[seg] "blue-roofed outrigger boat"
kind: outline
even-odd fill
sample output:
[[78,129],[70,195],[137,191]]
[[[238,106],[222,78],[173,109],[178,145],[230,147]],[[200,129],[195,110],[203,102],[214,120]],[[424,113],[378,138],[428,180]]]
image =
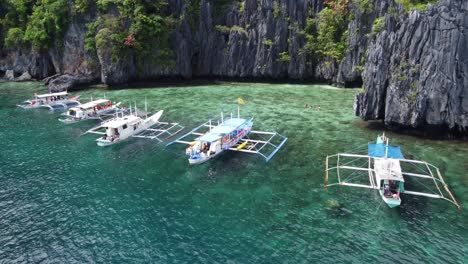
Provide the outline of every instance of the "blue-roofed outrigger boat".
[[[166,145],[167,146],[176,143],[180,143],[189,145],[186,150],[186,154],[189,158],[189,163],[193,165],[202,163],[216,157],[227,150],[256,154],[260,155],[268,162],[279,150],[286,142],[287,138],[279,133],[273,132],[258,131],[252,130],[253,122],[253,118],[245,119],[240,117],[240,104],[244,104],[243,100],[239,97],[238,102],[238,113],[237,117],[233,117],[231,112],[230,118],[224,119],[223,113],[221,113],[221,119],[216,121],[210,120],[201,125]],[[189,139],[191,136],[192,140]]]
[[[377,137],[376,143],[372,144],[368,144],[368,155],[350,154],[341,153],[327,157],[326,161],[325,180],[325,187],[336,185],[367,188],[378,190],[380,195],[385,203],[392,208],[399,206],[401,202],[400,194],[406,194],[444,199],[452,203],[459,209],[462,209],[450,191],[441,174],[437,167],[424,161],[405,159],[399,146],[389,146],[389,139],[384,135]],[[430,182],[432,189],[422,183],[422,187],[432,192],[416,191],[411,191],[405,188],[405,177],[411,177],[418,181],[424,179]],[[329,185],[329,171],[336,170],[337,182]],[[336,166],[329,168],[329,163],[331,159],[336,159]]]

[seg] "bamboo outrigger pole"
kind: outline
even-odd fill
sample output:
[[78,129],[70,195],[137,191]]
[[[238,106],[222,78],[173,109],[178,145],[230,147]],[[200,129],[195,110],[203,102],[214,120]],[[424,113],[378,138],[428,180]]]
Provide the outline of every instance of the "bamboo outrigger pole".
[[449,195],[453,203],[457,208],[460,212],[461,211],[461,207],[460,205],[454,197],[452,193],[450,191],[448,187],[448,186],[443,179],[443,178],[439,170],[439,169],[436,168],[436,171],[438,176],[442,183],[444,187],[444,188]]
[[328,186],[328,162],[329,156],[327,156],[326,161],[325,175],[325,179],[324,186],[326,190]]

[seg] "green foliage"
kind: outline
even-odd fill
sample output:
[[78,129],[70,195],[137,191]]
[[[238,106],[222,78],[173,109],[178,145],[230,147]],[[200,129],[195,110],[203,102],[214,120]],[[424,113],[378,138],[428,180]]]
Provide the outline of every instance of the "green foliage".
[[278,61],[283,62],[290,62],[291,58],[287,51],[283,52],[282,52],[278,54],[279,56],[279,57]]
[[[101,49],[110,50],[114,60],[126,56],[130,51],[136,56],[137,62],[137,66],[141,63],[149,59],[165,64],[172,62],[172,52],[170,48],[170,41],[169,37],[173,27],[178,23],[178,20],[171,16],[165,16],[165,7],[167,4],[167,0],[155,0],[151,1],[135,0],[98,0],[96,4],[101,13],[94,25],[89,23],[85,40],[85,46],[89,51],[93,51],[93,46]],[[118,9],[119,15],[108,14],[108,10],[111,6]],[[196,7],[200,0],[190,2],[189,6]]]
[[374,6],[372,2],[369,1],[371,0],[354,0],[354,4],[355,2],[360,8],[362,12],[362,13],[366,14],[370,13],[374,10]]
[[299,52],[300,55],[307,54],[311,55],[315,54],[316,44],[315,36],[316,34],[315,20],[312,18],[308,18],[306,22],[306,25],[303,31],[299,33],[304,36],[306,40],[306,44],[303,46]]
[[24,31],[28,22],[28,16],[31,15],[34,4],[34,0],[10,0],[2,1],[0,0],[0,35],[2,42],[9,42],[7,46],[14,47],[14,42],[16,43],[21,42],[21,44],[25,44],[23,39],[20,41],[18,37],[19,30],[15,30],[10,33],[10,37],[7,39],[9,30],[14,28],[19,29],[23,32],[23,37],[24,38]]
[[4,16],[1,21],[3,27],[7,32],[9,28],[17,27],[24,30],[26,26],[28,20],[28,16],[32,13],[32,11],[34,4],[34,0],[11,0],[3,2],[1,6],[3,10],[0,11],[0,12],[4,12]]
[[314,18],[310,18],[306,21],[306,25],[302,33],[306,40],[306,43],[300,51],[300,54],[317,55],[321,57],[327,57],[335,59],[336,61],[340,61],[344,56],[347,47],[346,42],[346,38],[348,34],[347,27],[347,20],[349,16],[347,14],[342,1],[337,1],[334,9],[326,7]]
[[74,7],[74,11],[77,13],[85,13],[92,4],[93,2],[93,0],[75,0]]
[[364,65],[366,61],[366,57],[365,56],[361,56],[360,60],[360,64],[363,65]]
[[245,29],[239,26],[235,26],[237,25],[233,26],[230,30],[230,32],[234,32],[233,31],[237,32],[241,34],[245,34],[243,35],[248,36],[248,34]]
[[409,95],[408,99],[409,99],[410,102],[414,103],[416,101],[418,93],[416,91],[412,91]]
[[61,40],[68,24],[68,6],[66,0],[43,0],[37,2],[33,8],[33,12],[28,21],[24,36],[24,40],[28,41],[34,48],[49,48],[53,45],[55,41]]
[[387,13],[389,13],[391,17],[396,18],[398,17],[398,13],[396,9],[392,6],[389,6],[387,10]]
[[239,6],[239,10],[242,14],[245,10],[245,1],[242,1]]
[[384,30],[386,25],[385,18],[386,17],[379,17],[374,20],[374,21],[372,29],[372,33],[373,37],[374,37],[383,30]]
[[439,0],[397,0],[395,1],[401,4],[402,4],[403,8],[408,12],[411,10],[426,11],[427,9],[428,4],[433,4],[437,2]]
[[96,42],[95,37],[97,29],[99,24],[97,23],[100,21],[97,21],[89,23],[86,25],[87,29],[85,33],[84,46],[86,51],[91,52],[89,53],[95,54],[96,52]]
[[7,33],[5,40],[5,46],[11,48],[19,48],[23,46],[24,44],[24,39],[23,41],[24,35],[24,31],[20,28],[10,28]]
[[365,66],[359,65],[355,67],[355,70],[359,72],[363,72],[364,71],[364,67]]
[[273,4],[273,14],[274,18],[279,18],[281,13],[280,7],[278,1],[274,1]]
[[269,47],[273,45],[273,41],[271,39],[267,39],[263,41],[262,44]]
[[228,27],[224,25],[217,25],[215,26],[215,30],[216,30],[224,34],[229,34],[231,29]]
[[345,19],[345,15],[342,13],[337,13],[332,10],[333,9],[325,8],[317,15],[317,31],[316,44],[313,49],[319,54],[325,56],[331,57],[339,61],[343,58],[346,48],[346,37],[348,33],[346,29],[347,23]]

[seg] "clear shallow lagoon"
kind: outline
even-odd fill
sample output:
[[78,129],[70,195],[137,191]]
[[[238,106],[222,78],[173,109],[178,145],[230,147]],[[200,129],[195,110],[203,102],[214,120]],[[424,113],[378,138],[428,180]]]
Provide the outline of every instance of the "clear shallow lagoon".
[[[402,206],[397,209],[388,209],[374,190],[340,187],[323,188],[325,155],[356,149],[375,139],[378,131],[367,128],[366,124],[353,115],[353,97],[357,90],[344,90],[318,85],[227,84],[212,86],[180,87],[147,89],[98,90],[94,89],[77,92],[85,98],[106,96],[126,104],[135,100],[142,109],[147,96],[150,111],[165,109],[164,119],[178,121],[187,128],[194,127],[223,110],[235,109],[235,99],[240,96],[247,102],[241,112],[255,115],[254,129],[275,130],[290,138],[284,148],[268,163],[253,155],[229,152],[204,165],[189,167],[182,145],[165,149],[154,141],[136,139],[108,148],[96,147],[94,135],[79,137],[93,122],[67,126],[57,121],[59,114],[46,111],[26,111],[16,108],[15,104],[31,97],[34,92],[45,92],[45,87],[37,83],[0,83],[0,262],[84,263],[97,262],[136,263],[140,262],[181,263],[301,263],[327,262],[342,263],[391,263],[400,262],[423,263],[467,263],[467,208],[460,213],[449,203],[441,200],[404,196]],[[402,146],[403,151],[439,166],[454,194],[463,205],[468,204],[468,142],[454,141],[437,141],[387,133],[393,143]],[[310,109],[303,108],[305,103],[312,105]]]

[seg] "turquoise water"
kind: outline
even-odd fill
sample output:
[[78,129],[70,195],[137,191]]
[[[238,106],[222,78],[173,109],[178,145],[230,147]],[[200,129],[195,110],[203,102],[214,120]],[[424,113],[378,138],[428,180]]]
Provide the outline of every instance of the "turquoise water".
[[[400,262],[423,263],[466,263],[467,217],[466,209],[459,212],[449,203],[441,200],[404,196],[402,207],[395,209],[386,208],[375,191],[345,187],[323,188],[326,155],[353,150],[373,140],[380,131],[372,129],[353,115],[353,96],[357,90],[343,90],[315,85],[229,84],[208,86],[110,90],[91,89],[78,92],[84,98],[105,96],[126,103],[136,101],[142,109],[147,96],[150,111],[165,109],[165,119],[179,122],[186,127],[195,127],[222,110],[235,109],[235,99],[240,96],[247,102],[241,111],[255,116],[254,128],[260,130],[275,130],[290,138],[284,148],[267,164],[260,157],[239,153],[227,153],[206,164],[190,167],[184,153],[184,145],[165,148],[154,141],[136,139],[108,148],[96,147],[94,135],[79,137],[93,122],[67,126],[57,121],[59,114],[46,111],[26,111],[16,108],[15,104],[46,88],[36,83],[0,83],[0,262],[86,263],[90,262],[223,263],[304,263],[326,262],[345,263],[391,263]],[[387,132],[393,143],[401,146],[404,151],[439,166],[457,199],[463,204],[468,204],[468,142],[426,140]],[[312,108],[303,108],[307,102]]]

